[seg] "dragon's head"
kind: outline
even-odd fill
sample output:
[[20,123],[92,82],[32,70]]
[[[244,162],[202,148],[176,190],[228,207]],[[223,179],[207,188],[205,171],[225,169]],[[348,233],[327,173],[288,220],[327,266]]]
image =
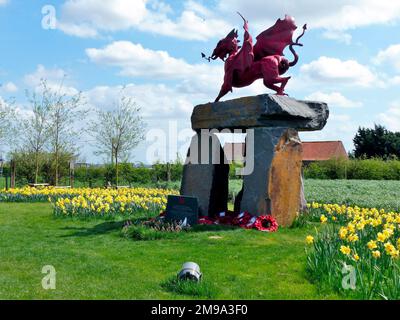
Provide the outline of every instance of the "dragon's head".
[[215,60],[219,58],[224,61],[225,61],[226,56],[231,54],[237,52],[239,48],[238,45],[238,31],[234,29],[225,37],[226,38],[220,40],[217,45],[212,54],[211,59]]

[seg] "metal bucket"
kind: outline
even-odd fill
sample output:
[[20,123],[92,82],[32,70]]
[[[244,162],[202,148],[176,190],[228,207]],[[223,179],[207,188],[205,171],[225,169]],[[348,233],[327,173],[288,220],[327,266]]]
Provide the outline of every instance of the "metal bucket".
[[187,280],[200,281],[202,277],[202,272],[201,274],[199,265],[193,262],[188,262],[184,263],[181,270],[178,275],[179,280]]

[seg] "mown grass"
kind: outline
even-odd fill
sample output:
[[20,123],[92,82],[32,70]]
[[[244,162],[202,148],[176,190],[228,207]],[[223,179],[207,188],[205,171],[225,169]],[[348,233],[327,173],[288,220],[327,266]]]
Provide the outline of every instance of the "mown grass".
[[[211,297],[218,299],[334,299],[342,297],[328,290],[321,291],[317,282],[310,283],[306,269],[305,236],[314,231],[314,223],[308,224],[300,228],[282,228],[277,233],[269,234],[249,230],[200,227],[193,231],[168,239],[137,241],[121,236],[121,230],[124,222],[120,219],[106,220],[54,218],[50,204],[0,203],[0,299],[207,299]],[[327,203],[335,203],[400,210],[400,181],[314,180],[305,180],[306,200]],[[172,280],[185,261],[194,261],[199,264],[204,275],[203,287],[184,286]],[[43,275],[41,271],[44,265],[53,265],[57,272],[57,290],[45,291],[41,285]],[[241,181],[232,181],[231,186],[240,188]]]
[[[239,229],[228,230],[200,228],[195,232],[188,233],[183,237],[150,241],[135,241],[120,236],[123,222],[114,221],[66,219],[54,218],[50,204],[12,204],[0,203],[0,299],[204,299],[211,297],[218,299],[314,299],[337,298],[336,294],[320,294],[316,286],[307,280],[305,265],[304,237],[312,230],[308,228],[292,229],[281,229],[276,233],[271,234]],[[200,265],[206,287],[197,291],[185,290],[166,284],[179,270],[185,261],[195,261]],[[53,265],[57,272],[56,290],[45,291],[41,285],[43,275],[41,271],[44,265]]]

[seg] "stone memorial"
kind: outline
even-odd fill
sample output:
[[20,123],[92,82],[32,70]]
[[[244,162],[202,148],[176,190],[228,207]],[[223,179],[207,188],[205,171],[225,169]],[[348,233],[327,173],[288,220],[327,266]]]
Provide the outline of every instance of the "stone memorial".
[[[325,126],[329,115],[328,105],[324,103],[311,101],[299,101],[286,96],[268,95],[253,96],[221,102],[210,103],[196,106],[192,115],[192,127],[197,133],[193,139],[184,169],[181,194],[195,196],[200,199],[200,211],[202,215],[208,215],[212,216],[226,209],[228,193],[229,166],[225,158],[215,150],[221,149],[218,138],[213,134],[202,133],[202,129],[253,129],[253,141],[246,140],[246,162],[251,157],[254,162],[254,168],[252,173],[244,176],[243,189],[236,202],[236,211],[246,211],[255,215],[261,215],[272,214],[280,225],[291,225],[297,213],[303,211],[306,203],[304,196],[302,177],[302,147],[298,132],[320,130]],[[209,164],[195,164],[190,155],[196,146],[198,150],[198,163],[202,159],[202,151],[198,145],[200,139],[209,139],[215,141],[208,148],[216,153],[208,152]],[[211,159],[215,163],[220,160],[219,164],[212,164]],[[247,145],[252,142],[252,146]]]
[[180,196],[169,195],[168,197],[167,204],[166,213],[165,217],[166,221],[175,221],[182,222],[186,220],[187,224],[192,226],[198,223],[198,200],[196,197]]
[[[212,217],[227,210],[229,166],[223,153],[221,144],[216,134],[221,130],[228,131],[244,130],[247,134],[246,143],[245,166],[248,172],[243,175],[243,188],[235,200],[235,212],[246,211],[253,215],[272,215],[280,225],[287,226],[292,224],[297,214],[306,209],[302,175],[302,145],[297,132],[323,130],[329,116],[329,110],[326,103],[313,101],[302,101],[287,96],[284,91],[290,77],[280,76],[297,64],[299,58],[293,47],[303,45],[299,42],[308,27],[303,25],[303,30],[294,43],[292,36],[297,27],[292,17],[286,15],[284,19],[278,19],[274,26],[266,30],[257,37],[257,43],[253,46],[252,38],[248,31],[248,21],[244,19],[244,39],[241,47],[238,46],[238,31],[232,30],[225,39],[220,40],[209,59],[204,53],[201,55],[209,61],[219,58],[225,62],[225,78],[219,94],[214,102],[196,106],[191,117],[192,128],[196,133],[192,140],[185,163],[181,188],[181,195],[193,196],[199,198],[199,214]],[[234,87],[246,87],[258,79],[262,79],[266,87],[276,91],[276,95],[266,94],[219,102]],[[283,50],[288,46],[295,59],[290,62],[283,56]]]

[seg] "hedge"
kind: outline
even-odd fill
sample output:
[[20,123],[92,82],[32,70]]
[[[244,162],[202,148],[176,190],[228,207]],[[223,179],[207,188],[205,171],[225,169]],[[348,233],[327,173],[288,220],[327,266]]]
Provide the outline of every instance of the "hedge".
[[336,160],[335,158],[331,160],[318,162],[314,162],[304,167],[304,177],[314,179],[352,179],[375,180],[400,180],[400,160],[389,160],[385,161],[381,159],[353,159],[349,160],[343,159]]

